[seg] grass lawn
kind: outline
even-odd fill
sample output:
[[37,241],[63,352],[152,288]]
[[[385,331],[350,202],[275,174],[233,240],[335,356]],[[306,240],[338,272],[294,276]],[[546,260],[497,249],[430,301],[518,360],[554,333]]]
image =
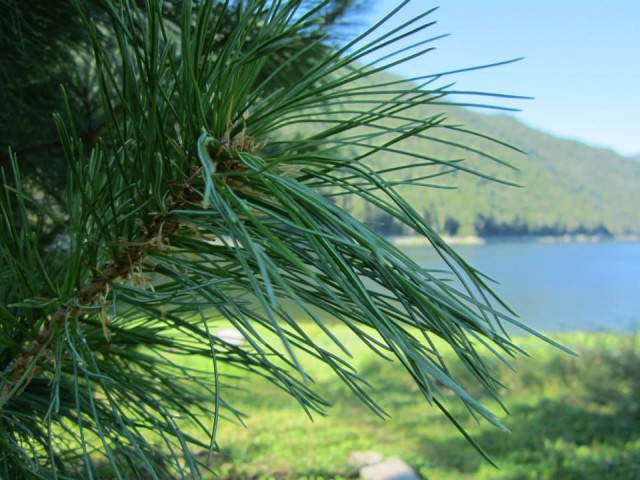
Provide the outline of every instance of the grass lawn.
[[[381,360],[355,341],[346,329],[334,325],[334,330],[347,344],[360,374],[372,384],[375,397],[391,417],[383,421],[373,414],[323,366],[303,359],[316,383],[315,389],[333,404],[325,417],[318,415],[311,421],[293,399],[258,377],[231,381],[237,389],[227,389],[225,400],[247,415],[245,427],[226,421],[221,422],[217,438],[222,450],[212,459],[212,465],[224,479],[270,478],[323,479],[352,478],[356,472],[347,465],[350,451],[373,450],[385,456],[398,456],[408,463],[425,479],[640,479],[640,337],[609,334],[564,334],[553,337],[579,353],[580,357],[572,357],[533,338],[523,338],[518,341],[532,356],[515,362],[516,374],[497,362],[493,364],[509,388],[502,396],[510,413],[499,416],[512,432],[504,432],[485,422],[477,423],[453,397],[445,395],[449,408],[498,465],[498,470],[485,461],[436,408],[429,406],[398,365]],[[481,398],[499,414],[501,410],[479,390],[471,388],[471,393]]]

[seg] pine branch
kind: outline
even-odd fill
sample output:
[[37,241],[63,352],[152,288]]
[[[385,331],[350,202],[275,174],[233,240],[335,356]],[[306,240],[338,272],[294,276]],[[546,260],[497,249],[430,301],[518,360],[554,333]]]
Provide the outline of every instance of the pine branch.
[[3,376],[6,380],[0,395],[0,410],[11,394],[18,386],[17,395],[25,389],[33,376],[37,374],[36,362],[47,362],[53,350],[52,339],[58,329],[71,317],[77,317],[83,314],[88,306],[95,304],[101,296],[105,294],[110,284],[122,278],[127,278],[132,272],[134,266],[143,260],[146,253],[149,249],[167,242],[173,233],[177,231],[180,225],[178,220],[166,217],[172,210],[184,208],[184,202],[177,202],[168,207],[167,213],[157,217],[151,229],[142,238],[139,243],[127,246],[114,260],[106,265],[101,274],[92,278],[88,285],[79,291],[75,298],[70,299],[68,303],[63,305],[49,318],[40,332],[7,366],[3,372]]
[[[163,211],[156,216],[150,228],[140,232],[140,240],[129,244],[111,261],[98,270],[99,274],[93,276],[87,285],[58,309],[45,323],[41,331],[5,368],[1,375],[6,379],[0,393],[0,411],[6,403],[11,393],[18,394],[26,389],[30,381],[37,373],[36,363],[49,361],[53,347],[52,340],[57,330],[71,317],[79,317],[100,300],[107,292],[110,285],[120,279],[129,278],[135,266],[141,263],[150,249],[163,249],[165,244],[170,243],[170,237],[179,230],[182,221],[170,215],[175,211],[182,210],[190,205],[202,203],[202,197],[189,183],[182,185],[181,197],[168,200]],[[264,148],[265,142],[256,143],[253,137],[246,136],[243,130],[231,139],[229,132],[225,133],[212,154],[212,161],[217,165],[216,172],[221,175],[225,182],[230,181],[225,175],[241,172],[245,169],[233,156],[243,153],[255,154]],[[97,131],[101,135],[108,127],[103,125]],[[195,179],[201,174],[198,170],[190,179]]]
[[[385,415],[348,359],[349,351],[317,310],[339,321],[381,358],[397,360],[428,402],[435,405],[460,429],[439,395],[445,387],[472,411],[502,429],[498,418],[464,389],[439,351],[443,348],[497,402],[502,385],[484,361],[487,354],[505,362],[521,352],[501,327],[506,321],[539,335],[513,318],[482,275],[453,251],[395,187],[411,182],[413,167],[432,167],[431,175],[415,175],[422,180],[455,171],[492,178],[460,162],[411,150],[409,141],[444,123],[439,110],[425,117],[418,108],[449,106],[447,86],[428,89],[440,76],[419,79],[421,86],[404,81],[381,80],[376,73],[417,55],[404,48],[367,67],[361,59],[429,28],[428,11],[382,35],[375,27],[340,48],[327,44],[320,24],[332,8],[352,1],[149,2],[99,1],[100,16],[94,16],[94,2],[73,1],[84,47],[91,52],[92,87],[97,103],[90,111],[116,112],[114,117],[86,135],[74,101],[64,97],[64,108],[54,116],[61,154],[68,169],[65,190],[71,248],[47,253],[38,240],[31,199],[12,156],[15,178],[10,186],[2,176],[0,257],[7,265],[0,273],[0,353],[6,367],[0,375],[0,447],[11,451],[0,459],[0,475],[23,479],[37,471],[50,478],[103,477],[97,465],[102,463],[112,477],[197,478],[198,462],[189,451],[193,445],[216,447],[217,425],[224,414],[242,418],[223,397],[229,372],[261,376],[293,396],[308,415],[323,411],[327,404],[312,388],[302,360],[311,357],[326,364],[373,413]],[[422,267],[342,207],[352,198],[423,237],[443,260],[444,270]],[[229,344],[211,332],[217,321],[238,329],[247,343],[241,347]],[[182,356],[204,360],[212,367],[204,372],[184,365]],[[399,159],[392,169],[376,167],[376,158],[387,154]],[[203,437],[188,436],[178,418],[194,424]],[[310,322],[329,340],[330,348],[308,333]],[[483,150],[452,141],[454,147],[476,154]],[[201,414],[213,419],[213,426],[204,425]],[[293,314],[287,306],[292,303],[301,313]]]

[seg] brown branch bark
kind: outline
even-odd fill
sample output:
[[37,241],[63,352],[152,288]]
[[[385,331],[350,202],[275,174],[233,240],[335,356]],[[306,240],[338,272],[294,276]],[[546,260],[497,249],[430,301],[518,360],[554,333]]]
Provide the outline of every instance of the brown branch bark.
[[[25,389],[36,372],[36,366],[31,364],[40,358],[44,346],[49,344],[58,328],[62,327],[67,317],[79,315],[86,306],[94,305],[101,295],[105,294],[110,283],[129,275],[134,265],[138,264],[150,248],[160,245],[180,228],[180,221],[165,214],[157,217],[150,229],[138,242],[130,244],[112,261],[105,265],[100,275],[94,276],[84,288],[72,299],[60,307],[45,324],[40,332],[14,359],[3,372],[5,382],[0,395],[0,410],[6,402],[8,396],[18,382],[22,381],[20,392]],[[243,131],[230,140],[227,134],[214,154],[219,172],[226,173],[245,169],[233,154],[234,150],[256,153],[262,149],[266,141],[256,144],[254,138],[245,136]],[[167,213],[185,208],[187,204],[202,202],[200,195],[193,190],[187,181],[179,198],[173,201],[167,207]],[[222,150],[228,154],[226,159],[221,158]],[[31,371],[28,378],[24,378],[27,371]],[[47,352],[52,351],[50,345]]]
[[[128,246],[112,261],[107,264],[100,275],[93,277],[85,287],[70,301],[60,306],[45,324],[37,336],[12,360],[4,371],[5,383],[0,394],[0,408],[6,403],[6,399],[17,383],[22,380],[21,392],[27,387],[37,370],[33,363],[42,357],[47,358],[47,352],[52,352],[52,346],[48,346],[46,352],[42,352],[43,348],[51,342],[58,328],[62,327],[67,318],[78,315],[84,310],[84,306],[89,306],[95,303],[100,296],[106,293],[109,284],[121,278],[125,278],[131,273],[131,269],[143,259],[146,252],[151,248],[160,244],[177,231],[180,225],[178,220],[169,218],[164,214],[156,219],[150,230],[140,241]],[[169,211],[184,208],[184,202],[177,202],[172,205]],[[27,371],[31,371],[28,377],[24,378]]]

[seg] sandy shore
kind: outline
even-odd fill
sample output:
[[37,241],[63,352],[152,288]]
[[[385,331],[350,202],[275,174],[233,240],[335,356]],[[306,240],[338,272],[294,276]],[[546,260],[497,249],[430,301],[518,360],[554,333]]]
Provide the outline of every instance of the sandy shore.
[[[473,236],[442,236],[442,238],[448,245],[483,245],[487,243],[510,242],[554,243],[582,243],[615,242],[640,242],[640,235],[622,235],[611,237],[606,237],[595,235],[566,235],[562,236],[522,236],[488,237],[488,238]],[[390,238],[391,243],[397,246],[407,247],[418,246],[426,246],[431,245],[426,237],[416,235],[414,236],[399,236]]]
[[[431,244],[425,236],[403,236],[390,238],[391,243],[397,246],[427,246]],[[454,245],[482,245],[486,243],[486,239],[475,236],[464,236],[458,237],[442,236],[442,238],[447,244]]]

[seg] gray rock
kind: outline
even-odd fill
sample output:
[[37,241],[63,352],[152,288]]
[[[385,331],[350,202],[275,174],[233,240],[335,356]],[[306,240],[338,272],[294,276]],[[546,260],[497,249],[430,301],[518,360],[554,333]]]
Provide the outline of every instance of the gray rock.
[[369,465],[373,465],[381,462],[383,458],[381,454],[372,451],[357,451],[349,454],[348,463],[349,466],[358,469]]
[[243,346],[245,343],[245,339],[241,332],[233,328],[224,328],[218,330],[215,335],[217,337],[228,344],[235,346]]
[[360,480],[419,480],[419,478],[412,468],[400,459],[398,458],[388,458],[381,462],[373,465],[366,466],[360,469]]

